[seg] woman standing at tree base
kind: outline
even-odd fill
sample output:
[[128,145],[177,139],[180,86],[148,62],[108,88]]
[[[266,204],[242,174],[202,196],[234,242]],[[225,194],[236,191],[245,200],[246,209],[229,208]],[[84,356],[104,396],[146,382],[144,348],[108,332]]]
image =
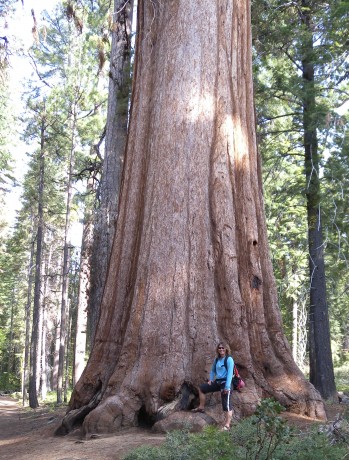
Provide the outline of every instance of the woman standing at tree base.
[[194,409],[193,412],[198,412],[205,413],[204,409],[206,400],[206,394],[220,391],[223,411],[225,414],[225,422],[223,428],[224,432],[229,430],[232,416],[232,409],[233,409],[231,396],[232,388],[232,382],[234,366],[234,361],[231,355],[230,347],[220,342],[216,348],[216,356],[211,369],[209,382],[199,385],[199,400],[200,402],[198,408]]

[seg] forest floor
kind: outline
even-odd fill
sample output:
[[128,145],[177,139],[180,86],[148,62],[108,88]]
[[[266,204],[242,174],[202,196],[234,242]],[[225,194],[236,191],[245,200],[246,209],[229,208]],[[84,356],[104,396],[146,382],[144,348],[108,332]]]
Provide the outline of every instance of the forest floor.
[[[83,439],[79,430],[63,437],[54,436],[54,431],[64,416],[66,408],[62,407],[53,410],[48,407],[42,407],[34,411],[22,408],[12,397],[0,396],[0,460],[120,460],[133,449],[142,445],[160,445],[166,437],[160,434],[155,434],[148,430],[135,428],[122,431],[116,435],[104,437],[98,437],[88,440]],[[308,429],[315,423],[319,423],[318,420],[288,413],[284,414],[291,426],[295,426],[303,431]],[[342,412],[343,405],[335,404],[326,406],[328,421],[333,421],[338,413]]]

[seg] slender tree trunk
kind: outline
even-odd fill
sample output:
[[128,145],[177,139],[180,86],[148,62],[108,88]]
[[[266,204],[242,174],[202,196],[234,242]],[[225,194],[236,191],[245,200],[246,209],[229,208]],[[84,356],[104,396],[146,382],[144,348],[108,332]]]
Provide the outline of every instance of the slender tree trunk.
[[46,257],[44,271],[45,275],[43,295],[42,310],[41,346],[41,361],[42,365],[41,384],[41,396],[42,400],[45,400],[47,396],[48,366],[47,357],[48,356],[47,349],[47,318],[49,283],[49,274],[51,270],[52,248],[52,241],[47,240],[48,251]]
[[181,407],[188,408],[190,403],[185,397],[186,390],[208,378],[216,344],[221,340],[228,342],[246,383],[246,391],[233,394],[236,416],[252,413],[259,399],[266,396],[274,396],[291,410],[319,417],[325,416],[320,394],[305,379],[292,358],[291,350],[283,332],[266,236],[260,165],[256,145],[253,97],[250,16],[250,3],[246,0],[211,0],[170,2],[142,0],[138,3],[136,55],[131,113],[120,198],[120,208],[94,346],[87,365],[74,390],[61,430],[68,430],[82,418],[85,432],[110,431],[137,424],[143,413],[155,420],[168,394],[182,394]]
[[308,306],[307,299],[303,299],[301,303],[300,310],[298,316],[299,320],[298,321],[299,328],[298,331],[298,359],[297,364],[303,372],[307,366],[306,362],[308,353]]
[[[86,343],[87,337],[87,316],[88,300],[90,289],[91,261],[91,255],[93,244],[93,215],[89,206],[87,203],[85,210],[80,262],[79,288],[78,297],[78,302],[76,315],[75,336],[74,362],[73,381],[73,386],[78,381],[85,366]],[[87,189],[90,193],[93,188],[93,184],[92,182],[89,182]]]
[[9,341],[8,345],[7,354],[6,372],[7,378],[7,384],[9,384],[10,375],[12,374],[14,366],[14,351],[13,340],[14,310],[16,302],[15,287],[13,285],[12,292],[10,319]]
[[31,339],[31,373],[29,381],[29,404],[31,408],[37,408],[39,405],[37,396],[38,392],[38,387],[37,383],[40,378],[40,350],[39,346],[40,342],[41,291],[42,279],[41,275],[42,263],[43,239],[44,226],[43,217],[44,174],[45,170],[45,156],[44,152],[45,142],[45,122],[43,118],[41,129],[41,141],[39,157],[39,176],[38,199],[37,233],[36,238],[35,276],[32,332]]
[[293,299],[293,314],[292,316],[293,320],[292,339],[292,352],[293,358],[297,363],[298,361],[298,306],[297,302]]
[[[38,325],[38,338],[37,351],[38,349],[37,358],[37,370],[38,368],[36,386],[38,395],[42,393],[42,377],[44,369],[44,362],[42,361],[43,351],[42,349],[43,345],[43,327],[44,305],[44,298],[43,294],[44,288],[44,265],[42,261],[41,275],[41,279],[40,306],[40,311]],[[42,244],[44,244],[45,237],[43,233],[43,237]],[[44,254],[44,246],[42,250],[42,259]]]
[[342,349],[342,353],[345,354],[349,352],[349,316],[347,319],[347,325],[344,332]]
[[[66,354],[65,359],[65,379],[64,384],[63,399],[65,403],[67,403],[67,399],[69,383],[69,369],[70,363],[69,359],[70,355],[69,344],[70,346],[71,330],[71,309],[69,304],[68,309],[69,314],[68,318],[67,333],[65,350]],[[69,303],[70,305],[70,300]]]
[[68,165],[69,169],[67,181],[66,194],[66,213],[65,234],[63,254],[62,281],[62,293],[61,308],[59,328],[59,358],[57,382],[57,403],[60,404],[63,402],[63,391],[64,369],[66,344],[67,340],[67,327],[68,305],[69,276],[71,252],[70,231],[70,218],[72,201],[73,183],[74,156],[75,150],[75,140],[76,118],[75,109],[73,108],[71,132],[71,145]]
[[[31,246],[31,250],[27,274],[28,282],[27,295],[27,299],[25,309],[25,339],[24,362],[23,366],[22,389],[22,397],[23,405],[26,405],[27,401],[28,378],[29,372],[29,365],[30,343],[31,312],[32,292],[32,272],[34,256],[35,249],[34,248],[35,242],[33,239]],[[33,224],[32,227],[33,230]]]
[[120,183],[127,132],[130,83],[131,37],[133,4],[133,0],[114,0],[114,16],[113,25],[108,105],[107,121],[105,143],[105,153],[100,188],[100,205],[95,219],[94,244],[91,264],[92,268],[91,279],[91,288],[89,302],[89,310],[90,340],[92,345],[99,316],[99,310],[103,293],[109,259],[114,236],[118,205]]
[[59,359],[60,331],[60,313],[61,305],[59,304],[60,305],[56,305],[57,312],[54,330],[55,334],[54,341],[55,342],[54,349],[53,360],[52,381],[52,388],[56,390],[57,392],[58,382],[58,373]]
[[41,383],[40,388],[41,400],[45,400],[47,396],[47,360],[46,337],[46,331],[47,333],[46,325],[46,321],[47,317],[46,306],[44,302],[42,313],[42,323],[40,332],[41,334]]
[[326,287],[326,282],[324,256],[324,245],[322,232],[321,209],[321,197],[319,171],[320,157],[318,147],[316,124],[314,119],[316,109],[314,71],[314,63],[313,59],[314,53],[311,15],[312,5],[312,0],[302,0],[302,19],[307,31],[304,36],[302,65],[304,86],[303,95],[303,118],[305,161],[305,166],[307,186],[306,192],[307,202],[309,258],[310,286],[309,335],[310,370],[310,380],[325,399],[336,397],[336,391],[332,358]]

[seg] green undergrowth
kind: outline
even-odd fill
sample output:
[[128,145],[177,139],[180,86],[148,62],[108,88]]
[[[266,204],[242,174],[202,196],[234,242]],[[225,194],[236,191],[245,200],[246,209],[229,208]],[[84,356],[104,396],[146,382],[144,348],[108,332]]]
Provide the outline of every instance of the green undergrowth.
[[[54,391],[47,392],[45,399],[39,398],[39,402],[41,408],[46,406],[52,408],[50,409],[54,409],[61,406],[67,406],[70,399],[72,393],[72,389],[69,389],[67,392],[66,402],[65,400],[62,404],[57,404],[57,393]],[[10,392],[5,394],[7,395],[7,396],[12,398],[17,401],[17,402],[22,403],[22,393],[20,392]],[[27,403],[25,407],[26,407],[29,402],[27,397]]]
[[188,429],[172,432],[168,434],[165,441],[161,446],[153,447],[144,446],[136,449],[127,455],[123,460],[218,460],[304,460],[349,460],[349,439],[342,438],[333,440],[325,430],[321,431],[317,426],[310,432],[303,433],[290,428],[285,420],[278,416],[284,408],[277,402],[267,398],[261,402],[254,415],[233,426],[230,432],[222,432],[214,427],[208,427],[202,432],[198,434],[191,434]]
[[67,405],[70,399],[72,391],[70,388],[67,392],[67,396],[66,401],[65,401],[61,404],[57,404],[57,393],[52,391],[51,392],[47,392],[45,400],[40,400],[40,406],[43,406],[51,408],[53,410],[58,407]]
[[[335,382],[337,391],[348,392],[349,392],[349,381],[348,377],[349,373],[349,361],[345,361],[345,362],[339,365],[338,363],[334,368],[334,370]],[[305,376],[309,381],[309,370],[308,368],[304,370],[303,371]]]
[[348,377],[349,373],[349,361],[341,366],[334,369],[335,379],[337,391],[349,392],[349,381]]
[[[45,399],[39,398],[39,409],[52,412],[61,407],[66,407],[70,398],[72,391],[73,390],[69,390],[67,393],[67,401],[62,402],[61,404],[57,403],[57,393],[53,391],[47,392]],[[24,409],[29,411],[33,410],[29,407],[29,400],[27,399]],[[17,399],[21,402],[22,402],[22,398],[20,392],[19,395],[21,397]]]

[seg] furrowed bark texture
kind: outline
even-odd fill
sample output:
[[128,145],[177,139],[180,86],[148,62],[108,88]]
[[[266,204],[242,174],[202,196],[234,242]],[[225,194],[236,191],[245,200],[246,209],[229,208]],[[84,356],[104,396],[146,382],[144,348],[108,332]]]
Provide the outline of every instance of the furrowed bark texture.
[[121,192],[120,209],[95,343],[88,364],[74,391],[70,404],[71,415],[95,407],[84,419],[85,432],[110,431],[136,424],[140,411],[153,417],[164,403],[166,388],[177,394],[185,384],[198,384],[208,377],[216,344],[220,339],[228,342],[246,383],[245,391],[235,395],[235,410],[242,415],[251,413],[261,396],[274,396],[292,410],[320,417],[325,416],[320,396],[304,378],[292,359],[290,348],[283,333],[266,237],[260,168],[256,146],[252,80],[249,2],[245,0],[157,1],[139,1],[135,75],[130,124]]

